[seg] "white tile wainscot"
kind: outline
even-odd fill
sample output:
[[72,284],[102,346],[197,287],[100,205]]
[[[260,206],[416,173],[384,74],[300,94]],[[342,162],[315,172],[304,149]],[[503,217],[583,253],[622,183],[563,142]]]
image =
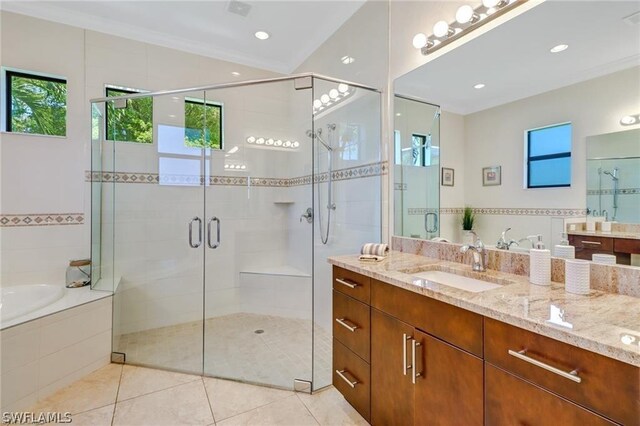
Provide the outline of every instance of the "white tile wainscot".
[[5,329],[0,332],[1,374],[0,408],[2,412],[23,410],[91,372],[109,363],[111,350],[112,297],[108,296],[85,304]]

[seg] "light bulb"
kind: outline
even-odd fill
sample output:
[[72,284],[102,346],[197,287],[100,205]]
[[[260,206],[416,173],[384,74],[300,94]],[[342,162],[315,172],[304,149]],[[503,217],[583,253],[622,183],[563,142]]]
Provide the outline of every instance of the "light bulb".
[[267,40],[270,36],[270,34],[265,31],[258,31],[253,35],[260,40]]
[[319,100],[317,99],[313,101],[313,107],[317,109],[321,107],[322,107],[322,102]]
[[436,23],[433,28],[433,32],[436,37],[443,37],[448,34],[449,29],[449,25],[446,21],[442,20]]
[[349,90],[349,86],[346,84],[343,83],[338,85],[338,90],[340,93],[344,93],[348,91]]
[[479,83],[473,86],[476,89],[481,89],[485,87],[485,84],[481,83]]
[[456,21],[461,24],[465,24],[471,21],[472,17],[473,19],[474,12],[472,7],[468,5],[464,5],[460,7],[459,7],[456,13]]
[[482,5],[489,9],[494,7],[497,6],[500,1],[501,0],[482,0]]
[[561,52],[565,50],[569,47],[567,44],[560,44],[551,48],[550,51],[552,53],[557,53]]
[[291,146],[291,142],[287,140],[287,141],[284,142],[283,146],[287,148]]
[[265,145],[270,146],[274,144],[274,140],[271,138],[270,138],[266,140]]
[[486,14],[487,12],[487,16],[489,16],[495,13],[496,12],[496,8],[494,7],[490,7],[492,8],[487,9]]
[[255,143],[256,139],[255,137],[251,136],[246,139],[247,143],[251,144]]
[[300,145],[298,141],[294,141],[291,146],[293,147],[291,148],[296,148],[300,146],[298,145]]
[[256,144],[261,145],[265,143],[265,139],[263,138],[259,138],[256,140]]
[[226,169],[230,168],[229,167],[229,164],[225,164],[224,167]]
[[278,147],[282,146],[283,143],[282,140],[277,140],[274,142],[274,146]]
[[427,43],[427,36],[423,33],[417,33],[413,38],[413,45],[416,49],[420,49],[426,45]]
[[329,95],[325,94],[323,94],[320,99],[323,104],[328,104],[330,102],[330,98]]
[[243,170],[246,169],[246,165],[241,165],[241,167],[239,167]]
[[334,89],[331,89],[329,93],[329,95],[331,99],[335,99],[339,97],[339,93],[338,90]]

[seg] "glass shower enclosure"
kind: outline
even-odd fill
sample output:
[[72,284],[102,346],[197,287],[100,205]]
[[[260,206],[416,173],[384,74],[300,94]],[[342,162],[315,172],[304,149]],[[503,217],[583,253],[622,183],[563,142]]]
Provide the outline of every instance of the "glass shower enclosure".
[[[356,129],[370,137],[356,140],[360,150],[370,150],[380,165],[380,92],[360,85],[307,74],[295,76],[178,91],[140,93],[126,87],[106,91],[114,95],[92,101],[92,252],[94,287],[113,291],[113,356],[126,363],[198,374],[288,389],[309,390],[327,386],[331,379],[331,326],[325,318],[331,314],[330,298],[323,297],[331,288],[325,250],[319,258],[314,248],[321,229],[340,225],[327,223],[328,203],[339,192],[340,182],[327,183],[327,176],[335,177],[343,168],[363,165],[364,155],[354,155],[345,162],[340,136],[325,144],[328,130],[319,117],[330,117],[336,136]],[[353,253],[364,241],[380,239],[380,223],[371,230],[340,244]],[[371,182],[376,191],[361,207],[380,211],[380,171]],[[363,116],[362,105],[377,105]]]

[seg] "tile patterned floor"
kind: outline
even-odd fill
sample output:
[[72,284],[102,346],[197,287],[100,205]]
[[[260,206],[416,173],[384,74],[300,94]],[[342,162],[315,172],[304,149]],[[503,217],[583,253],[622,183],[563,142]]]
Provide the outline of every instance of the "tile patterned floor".
[[110,364],[61,390],[31,409],[35,412],[71,412],[74,425],[106,426],[215,425],[282,425],[286,426],[317,425],[367,425],[366,421],[353,409],[332,386],[313,395],[301,394],[288,391],[211,378],[126,365]]
[[[204,371],[206,375],[291,389],[294,379],[311,380],[312,350],[311,321],[246,313],[238,313],[205,320],[204,361]],[[156,366],[179,371],[200,372],[202,368],[202,326],[200,322],[192,322],[122,335],[114,346],[114,351],[126,353],[128,363]],[[319,327],[315,327],[315,376],[313,380],[320,388],[331,383],[331,336]],[[263,330],[259,335],[256,330]]]

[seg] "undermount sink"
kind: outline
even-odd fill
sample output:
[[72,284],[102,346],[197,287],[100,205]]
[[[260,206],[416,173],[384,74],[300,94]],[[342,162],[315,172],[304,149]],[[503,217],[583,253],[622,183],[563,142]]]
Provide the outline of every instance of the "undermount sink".
[[476,279],[451,273],[434,270],[422,272],[412,274],[412,276],[431,282],[471,292],[477,293],[502,287],[501,285]]

